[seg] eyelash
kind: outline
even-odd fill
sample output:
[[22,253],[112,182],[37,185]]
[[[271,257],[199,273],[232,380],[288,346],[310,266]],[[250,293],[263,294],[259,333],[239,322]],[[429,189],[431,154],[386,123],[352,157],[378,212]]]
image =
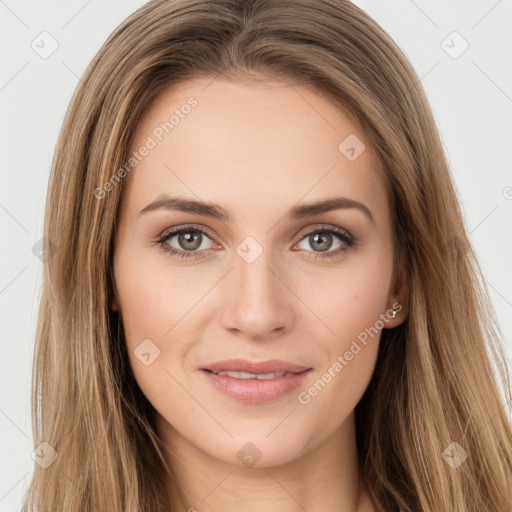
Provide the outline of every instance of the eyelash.
[[[166,244],[167,241],[177,235],[187,232],[198,232],[206,236],[211,239],[212,238],[207,232],[202,229],[190,225],[174,229],[165,233],[160,237],[154,241],[154,244],[158,244],[164,252],[179,258],[191,258],[195,259],[205,257],[204,251],[192,251],[178,250]],[[302,234],[299,242],[314,233],[325,233],[334,234],[341,242],[345,244],[345,247],[334,251],[328,251],[321,253],[316,252],[313,259],[321,259],[334,257],[346,252],[355,245],[357,239],[346,231],[332,226],[323,226]]]

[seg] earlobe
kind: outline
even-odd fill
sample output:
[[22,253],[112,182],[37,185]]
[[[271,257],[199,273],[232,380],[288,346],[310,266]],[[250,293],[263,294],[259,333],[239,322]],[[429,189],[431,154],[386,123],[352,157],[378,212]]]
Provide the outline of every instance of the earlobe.
[[388,309],[386,312],[385,327],[391,329],[403,323],[407,317],[409,312],[408,304],[409,294],[409,288],[408,284],[409,280],[409,274],[406,267],[402,265],[395,281],[394,292],[389,303]]
[[111,310],[114,311],[118,312],[119,310],[119,305],[117,299],[118,298],[114,295],[111,295],[109,299],[110,307]]
[[385,328],[391,329],[399,325],[404,321],[407,316],[403,303],[399,300],[395,300],[392,304],[387,310],[385,316]]
[[111,285],[109,288],[109,301],[110,309],[113,311],[119,312],[120,309],[117,297],[117,291],[115,283],[116,282],[112,279]]

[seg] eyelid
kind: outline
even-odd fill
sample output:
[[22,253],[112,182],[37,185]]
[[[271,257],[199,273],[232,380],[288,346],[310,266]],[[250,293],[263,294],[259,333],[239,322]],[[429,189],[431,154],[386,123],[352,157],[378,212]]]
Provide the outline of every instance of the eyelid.
[[[192,230],[196,230],[205,234],[213,241],[215,237],[210,230],[204,225],[186,224],[184,225],[165,229],[161,234],[156,236],[156,240],[160,241],[172,234],[176,235],[181,231],[188,229]],[[346,234],[347,238],[355,241],[356,239],[350,232],[345,229],[333,225],[318,223],[302,229],[295,237],[299,237],[299,242],[306,236],[314,232],[322,230],[331,230],[338,231],[343,234]]]
[[303,229],[295,236],[298,236],[300,242],[304,237],[316,232],[324,230],[334,232],[340,234],[346,235],[347,238],[355,241],[356,239],[350,232],[345,229],[333,225],[327,224],[318,223]]
[[178,234],[182,231],[188,230],[192,230],[201,232],[207,235],[210,239],[214,238],[211,231],[207,228],[205,226],[192,224],[183,224],[185,225],[165,229],[161,234],[156,237],[157,241],[163,240],[170,235],[174,235]]
[[[333,251],[318,252],[312,251],[305,251],[316,256],[309,256],[315,259],[320,259],[328,257],[334,257],[352,248],[356,243],[358,239],[345,229],[332,225],[319,223],[303,229],[298,234],[299,239],[292,245],[294,246],[301,242],[308,236],[314,233],[324,231],[333,234],[347,247]],[[167,229],[153,242],[159,244],[164,252],[168,252],[175,256],[182,257],[196,258],[205,256],[208,249],[190,251],[186,251],[182,249],[177,249],[169,245],[165,250],[163,246],[167,241],[183,232],[190,231],[197,231],[207,236],[213,243],[218,245],[211,233],[209,229],[202,225],[187,224]]]

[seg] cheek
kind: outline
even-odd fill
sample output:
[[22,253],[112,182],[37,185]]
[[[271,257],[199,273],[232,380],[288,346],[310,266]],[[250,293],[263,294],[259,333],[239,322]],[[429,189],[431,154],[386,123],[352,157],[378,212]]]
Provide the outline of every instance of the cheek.
[[[384,325],[382,318],[389,306],[388,297],[392,276],[392,259],[387,251],[383,251],[373,259],[365,258],[354,260],[326,279],[317,274],[308,285],[309,292],[305,301],[319,319],[318,328],[323,334],[315,336],[316,345],[322,356],[323,364],[316,375],[317,379],[304,389],[298,402],[311,409],[315,409],[325,423],[327,429],[332,428],[350,413],[362,396],[371,378],[377,357],[380,337]],[[304,286],[302,293],[307,292]]]
[[302,288],[298,293],[306,297],[305,301],[310,309],[320,319],[323,326],[322,331],[325,332],[323,348],[330,355],[348,350],[353,339],[364,339],[369,330],[374,333],[375,325],[379,331],[383,326],[380,315],[385,313],[389,306],[388,302],[392,276],[392,258],[390,252],[383,247],[383,251],[373,251],[368,256],[353,257],[327,275],[317,271],[309,277],[307,281],[302,281]]
[[116,284],[120,299],[123,323],[127,340],[128,347],[133,350],[144,338],[159,337],[170,328],[168,324],[172,319],[168,318],[168,322],[163,321],[167,318],[160,312],[163,308],[161,287],[148,276],[141,273],[122,273],[123,277],[117,280]]
[[128,356],[135,377],[142,391],[153,404],[170,404],[187,400],[178,393],[170,394],[169,389],[180,390],[172,375],[181,381],[182,367],[193,340],[190,334],[190,319],[195,317],[199,309],[195,307],[214,282],[197,283],[192,272],[186,273],[177,269],[174,273],[170,271],[164,255],[154,256],[136,248],[123,247],[114,260],[114,273],[120,306]]
[[173,279],[169,272],[169,268],[165,266],[165,259],[159,254],[157,248],[147,249],[127,246],[121,248],[114,261],[114,273],[128,346],[132,349],[145,338],[164,339],[164,335],[169,331],[183,313],[183,302],[188,300],[179,279]]
[[122,319],[129,362],[136,380],[143,393],[155,407],[170,401],[168,391],[172,386],[173,380],[167,370],[167,360],[170,356],[174,359],[179,359],[179,355],[174,353],[182,348],[180,344],[175,344],[170,354],[168,341],[172,335],[172,330],[167,336],[165,335],[177,321],[172,314],[172,309],[168,304],[176,299],[169,291],[164,292],[165,284],[146,268],[142,272],[139,264],[138,272],[129,266],[129,262],[124,262],[116,268],[116,286],[119,296],[122,314]]
[[114,257],[114,274],[120,307],[128,355],[136,379],[145,393],[162,369],[161,363],[165,357],[164,342],[171,335],[165,336],[176,321],[172,314],[171,302],[176,303],[176,293],[163,278],[154,263],[148,260],[146,256],[134,247],[124,246]]

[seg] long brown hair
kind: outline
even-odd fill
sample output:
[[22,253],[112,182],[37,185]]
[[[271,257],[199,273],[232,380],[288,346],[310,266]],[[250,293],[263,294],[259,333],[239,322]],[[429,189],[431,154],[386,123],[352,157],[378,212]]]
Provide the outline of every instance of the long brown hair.
[[[35,443],[47,442],[58,454],[46,469],[36,463],[23,510],[40,512],[113,510],[129,512],[169,510],[163,476],[172,470],[165,461],[164,449],[153,426],[153,409],[137,385],[129,366],[121,320],[108,306],[113,289],[112,256],[122,180],[101,199],[96,191],[124,166],[136,124],[149,103],[171,85],[196,77],[223,77],[240,81],[267,77],[315,88],[357,119],[381,162],[392,212],[395,266],[405,265],[409,279],[409,317],[401,326],[382,332],[375,374],[356,409],[357,441],[361,478],[379,511],[416,512],[503,512],[512,510],[512,427],[504,407],[512,402],[510,378],[503,351],[502,338],[478,264],[468,238],[436,126],[418,76],[395,43],[366,13],[346,0],[152,0],[133,14],[114,31],[91,62],[80,82],[69,107],[57,145],[50,178],[45,217],[46,255],[33,370],[33,428]],[[456,443],[469,455],[456,469],[446,461],[459,448]]]

